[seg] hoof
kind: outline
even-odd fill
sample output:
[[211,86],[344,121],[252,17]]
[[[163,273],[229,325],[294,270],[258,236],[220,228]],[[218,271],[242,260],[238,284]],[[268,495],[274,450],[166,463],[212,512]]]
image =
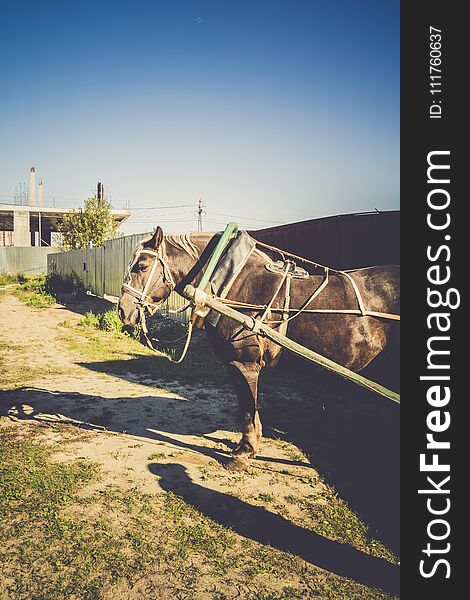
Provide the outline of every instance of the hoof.
[[233,472],[241,472],[246,470],[248,466],[248,459],[244,459],[236,457],[233,457],[226,465],[226,469]]

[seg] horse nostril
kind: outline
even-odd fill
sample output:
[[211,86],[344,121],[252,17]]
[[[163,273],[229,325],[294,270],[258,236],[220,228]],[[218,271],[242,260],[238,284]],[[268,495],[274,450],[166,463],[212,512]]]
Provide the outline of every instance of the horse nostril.
[[118,308],[117,312],[120,319],[124,324],[129,323],[129,318],[127,318],[125,310],[120,306],[118,306]]

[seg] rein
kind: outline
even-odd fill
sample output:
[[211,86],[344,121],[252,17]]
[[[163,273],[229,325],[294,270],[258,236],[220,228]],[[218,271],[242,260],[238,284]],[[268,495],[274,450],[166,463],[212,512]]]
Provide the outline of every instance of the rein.
[[[158,308],[158,305],[148,301],[149,293],[162,278],[164,282],[168,282],[171,292],[175,289],[176,285],[171,271],[163,257],[163,252],[161,244],[158,251],[143,249],[135,253],[134,258],[129,264],[128,269],[127,280],[123,283],[122,290],[137,299],[137,308],[139,312],[138,326],[142,334],[146,341],[147,346],[153,351],[157,353],[158,351],[154,346],[148,334],[148,330],[145,311],[147,309],[152,316]],[[132,269],[142,254],[147,254],[155,257],[145,284],[143,289],[139,290],[128,283]],[[186,340],[182,354],[178,360],[174,360],[171,356],[165,355],[172,363],[179,364],[184,360],[188,349],[192,334],[194,319],[192,318],[188,325]],[[162,275],[152,282],[156,269],[159,263],[162,265]],[[190,303],[175,311],[169,311],[173,314],[177,314],[188,308],[190,304]]]

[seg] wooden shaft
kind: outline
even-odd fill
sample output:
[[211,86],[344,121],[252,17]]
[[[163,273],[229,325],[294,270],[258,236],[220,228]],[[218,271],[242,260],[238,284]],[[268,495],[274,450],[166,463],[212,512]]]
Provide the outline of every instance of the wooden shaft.
[[195,301],[197,305],[210,308],[223,315],[234,320],[255,333],[266,337],[282,347],[303,358],[339,375],[344,378],[381,395],[399,404],[400,400],[400,395],[393,391],[356,373],[337,363],[317,353],[278,333],[272,328],[251,316],[245,315],[220,302],[215,298],[201,290],[197,290],[192,285],[187,285],[184,289],[184,294],[187,298]]

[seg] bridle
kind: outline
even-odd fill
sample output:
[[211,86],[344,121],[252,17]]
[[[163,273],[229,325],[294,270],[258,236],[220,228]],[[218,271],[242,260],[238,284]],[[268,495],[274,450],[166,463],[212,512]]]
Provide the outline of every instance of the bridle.
[[[155,352],[158,352],[149,337],[145,311],[147,310],[151,316],[160,306],[151,301],[150,292],[161,280],[168,285],[170,289],[170,293],[175,289],[176,283],[163,253],[162,245],[160,245],[157,252],[143,248],[137,249],[128,266],[127,275],[126,279],[122,286],[122,292],[128,293],[137,300],[137,308],[139,312],[139,317],[136,325],[140,330],[149,348]],[[147,254],[154,257],[154,261],[144,286],[142,290],[137,289],[130,284],[132,270],[142,254]],[[164,355],[172,362],[177,364],[183,361],[187,352],[191,338],[193,326],[193,321],[188,322],[186,341],[181,357],[177,360],[168,355]],[[152,281],[158,264],[162,266],[162,272],[158,278],[152,283]],[[170,311],[175,313],[182,311],[182,308],[177,311]],[[184,311],[189,305],[183,307]]]
[[[146,308],[152,315],[157,309],[159,305],[149,301],[149,292],[161,281],[169,286],[170,292],[174,290],[176,286],[173,276],[164,256],[161,244],[157,252],[143,248],[136,252],[128,267],[126,279],[122,286],[122,291],[132,296],[137,299],[137,304],[140,314],[140,320],[145,323],[145,317],[144,313]],[[132,270],[142,254],[147,254],[155,258],[144,286],[142,290],[137,289],[130,284]],[[154,282],[153,280],[156,269],[160,263],[162,271],[159,277]]]

